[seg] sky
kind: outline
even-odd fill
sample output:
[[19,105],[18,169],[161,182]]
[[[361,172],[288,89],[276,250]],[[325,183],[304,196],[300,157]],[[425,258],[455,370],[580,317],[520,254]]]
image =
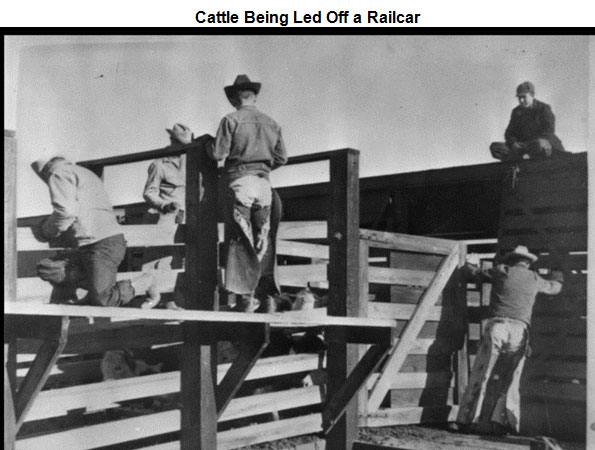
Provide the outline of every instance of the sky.
[[[556,130],[568,151],[577,152],[587,151],[590,130],[595,128],[589,113],[590,42],[588,36],[382,35],[225,35],[186,36],[37,36],[5,38],[5,46],[11,59],[5,61],[6,128],[15,129],[18,142],[17,180],[23,188],[17,190],[17,213],[19,217],[51,212],[47,189],[28,167],[40,152],[47,148],[76,161],[150,150],[168,145],[166,129],[176,122],[184,123],[197,134],[215,134],[220,118],[233,110],[222,90],[241,73],[262,84],[257,106],[280,124],[290,156],[348,147],[360,150],[360,175],[369,176],[492,162],[488,147],[490,142],[502,139],[512,108],[516,106],[515,89],[519,83],[530,79],[536,86],[536,97],[552,106],[556,119]],[[148,162],[107,169],[106,186],[114,205],[141,201]],[[327,180],[327,167],[323,164],[278,170],[271,180],[276,186]]]

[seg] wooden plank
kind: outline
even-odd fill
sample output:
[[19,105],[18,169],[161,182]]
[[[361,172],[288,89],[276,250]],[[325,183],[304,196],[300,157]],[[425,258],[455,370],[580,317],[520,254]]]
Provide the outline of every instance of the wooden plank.
[[453,403],[453,388],[434,388],[430,389],[394,389],[390,391],[391,401],[391,408],[399,408],[415,406],[423,406],[421,407],[452,405]]
[[433,278],[434,272],[430,271],[426,271],[402,269],[397,269],[386,267],[379,267],[371,266],[369,269],[369,283],[391,284],[395,284],[411,286],[428,286]]
[[[571,227],[585,229],[587,228],[587,211],[569,211],[567,212],[548,212],[540,214],[536,213],[534,214],[537,220],[546,228]],[[505,230],[515,230],[533,228],[533,222],[526,214],[519,215],[506,215],[500,222],[499,226]]]
[[418,270],[435,272],[443,258],[442,255],[427,254],[411,252],[391,251],[390,254],[390,267],[397,268],[402,268],[412,270]]
[[[368,317],[373,318],[378,317],[391,318],[403,320],[408,320],[412,317],[417,305],[393,303],[369,302],[368,307]],[[426,317],[426,320],[433,321],[437,321],[441,320],[443,309],[441,306],[433,306]]]
[[586,357],[587,345],[585,337],[570,336],[566,336],[564,340],[560,342],[555,335],[549,335],[536,333],[531,336],[531,346],[534,352],[538,354],[545,350],[546,351],[554,356],[559,355],[569,357]]
[[[426,289],[421,287],[405,286],[394,285],[390,287],[390,294],[391,302],[396,303],[402,303],[417,304],[419,301],[425,290]],[[437,302],[437,305],[441,300],[440,298]]]
[[383,408],[368,416],[364,426],[374,427],[426,423],[443,423],[455,420],[458,410],[458,406],[431,407],[426,407],[390,408]]
[[579,336],[586,336],[586,317],[573,319],[569,319],[562,317],[561,318],[548,316],[542,316],[533,321],[531,325],[533,334],[542,333],[549,334],[564,329],[568,330],[568,335]]
[[523,398],[528,397],[562,401],[565,400],[584,403],[586,400],[586,386],[583,384],[563,383],[545,382],[540,383],[531,383],[521,386],[521,397]]
[[[84,409],[94,410],[123,401],[137,398],[163,395],[180,392],[180,372],[176,371],[118,380],[112,380],[65,388],[48,390],[40,392],[38,399],[34,404],[26,420],[38,420],[56,416],[65,415],[69,410]],[[245,380],[255,380],[311,371],[319,369],[321,363],[317,354],[302,354],[260,359],[248,374]],[[217,378],[220,383],[232,364],[220,364],[217,368]]]
[[258,415],[278,411],[282,411],[310,405],[318,405],[323,401],[320,386],[309,386],[311,387],[299,388],[237,398],[233,399],[219,420],[220,422]]
[[[170,227],[165,228],[157,224],[122,225],[122,230],[127,241],[127,247],[148,247],[181,245],[185,243],[185,231],[188,226],[180,225],[174,229]],[[296,221],[294,222],[280,222],[278,234],[278,240],[283,241],[301,239],[327,239],[327,224],[323,221]],[[60,241],[51,244],[40,242],[34,237],[30,227],[21,226],[15,229],[17,246],[18,251],[36,251],[55,250],[61,248]],[[292,247],[287,243],[282,243],[280,254],[286,254],[282,251],[304,251],[320,253],[325,253],[324,246],[298,246]],[[217,240],[223,243],[224,225],[219,222],[217,230]],[[298,254],[294,256],[302,256]]]
[[277,255],[303,257],[317,259],[328,260],[329,256],[328,246],[319,244],[306,243],[286,240],[277,240],[276,251]]
[[17,230],[16,201],[16,189],[17,145],[14,133],[5,131],[4,134],[4,297],[5,301],[16,301],[17,258],[16,236]]
[[524,366],[523,377],[533,380],[545,379],[566,378],[570,383],[570,380],[585,381],[587,377],[586,361],[568,361],[561,358],[554,358],[543,361],[536,364],[531,364],[531,357]]
[[207,311],[197,311],[189,310],[179,311],[163,309],[154,309],[150,310],[126,308],[64,305],[56,304],[35,305],[32,309],[27,304],[11,303],[5,305],[5,315],[14,315],[72,316],[77,317],[101,317],[171,321],[217,322],[224,323],[233,328],[238,323],[269,323],[273,326],[288,327],[307,327],[334,326],[347,327],[351,326],[360,327],[376,327],[383,328],[395,326],[395,321],[391,319],[378,319],[359,317],[350,317],[328,316],[321,320],[309,317],[297,318],[293,315],[281,313],[267,314],[249,314],[233,312]]
[[[321,418],[320,414],[312,414],[303,416],[260,424],[254,424],[248,427],[229,430],[219,433],[217,450],[229,450],[244,446],[254,445],[260,443],[302,435],[321,432]],[[328,446],[327,442],[327,448],[333,448]]]
[[279,283],[283,286],[294,287],[306,287],[308,283],[317,283],[319,286],[327,283],[327,264],[305,264],[301,265],[279,265],[278,268]]
[[324,221],[289,221],[285,222],[281,222],[279,228],[278,235],[278,239],[283,240],[316,239],[325,239],[328,237],[327,228],[327,223]]
[[380,246],[387,248],[391,248],[406,251],[444,255],[449,254],[454,247],[454,241],[435,238],[416,236],[405,234],[390,233],[381,231],[361,229],[359,238],[371,241],[371,247]]
[[13,391],[16,387],[14,383],[14,377],[10,376],[9,377],[7,365],[9,356],[9,351],[8,344],[4,344],[4,449],[9,450],[13,449],[16,436],[18,430],[16,420],[13,396],[14,392]]
[[[449,371],[444,372],[433,372],[429,373],[425,372],[398,372],[390,381],[389,389],[415,389],[438,388],[453,387],[454,385],[453,373]],[[367,382],[368,389],[372,388],[380,376],[380,373],[374,373]]]
[[554,245],[558,248],[570,251],[584,251],[587,247],[587,232],[581,230],[565,232],[553,232],[545,227],[545,231],[552,237],[545,243],[544,239],[536,233],[527,232],[522,234],[506,235],[503,236],[500,244],[503,251],[508,251],[521,243],[536,252],[547,251]]
[[[582,188],[551,192],[547,196],[543,195],[532,196],[528,201],[531,209],[535,211],[538,208],[566,208],[573,207],[585,209],[587,207],[588,199],[588,194],[586,189]],[[510,195],[503,198],[503,207],[506,214],[520,210],[520,207],[517,199]]]
[[388,353],[390,346],[390,333],[387,329],[386,334],[385,342],[373,345],[368,349],[351,372],[342,386],[334,394],[328,398],[322,413],[323,422],[322,425],[324,434],[329,435],[339,419],[348,407],[348,404],[351,400],[365,384],[371,373],[377,369],[384,358]]
[[562,192],[570,190],[582,189],[587,190],[588,178],[587,170],[574,170],[566,172],[554,171],[545,175],[542,173],[536,174],[520,173],[515,188],[522,195],[530,198],[533,196],[547,194],[555,192]]
[[253,327],[249,336],[243,336],[237,342],[239,353],[238,357],[233,361],[231,366],[221,381],[217,386],[216,391],[216,400],[217,418],[221,417],[227,406],[239,389],[248,374],[270,341],[270,330],[268,325],[264,324],[257,328]]
[[422,297],[413,316],[406,326],[387,362],[383,370],[383,373],[375,385],[370,395],[369,408],[371,411],[378,409],[386,394],[389,388],[390,380],[399,369],[426,320],[425,319],[430,309],[435,305],[438,295],[444,288],[459,261],[459,248],[455,246],[451,252],[442,262],[434,279]]
[[[346,149],[330,160],[330,207],[328,225],[329,253],[330,257],[328,274],[329,288],[328,313],[333,316],[349,316],[362,317],[367,313],[366,306],[360,302],[359,275],[360,256],[359,227],[359,151]],[[328,375],[327,394],[331,399],[339,392],[349,374],[357,364],[359,349],[355,346],[348,347],[345,337],[345,330],[328,330],[327,371]],[[350,450],[357,433],[358,409],[356,396],[346,407],[344,414],[336,419],[333,429],[326,435],[326,446],[335,450]]]
[[[218,310],[217,286],[218,240],[217,210],[218,206],[218,187],[217,164],[203,150],[187,153],[187,170],[186,189],[196,194],[186,196],[187,226],[189,230],[200,230],[200,233],[187,233],[185,249],[186,267],[186,289],[185,308],[197,314]],[[181,380],[180,397],[182,401],[180,442],[182,450],[211,450],[217,447],[217,410],[215,386],[216,382],[216,345],[205,341],[201,333],[200,325],[192,322],[183,322],[184,345],[182,349]]]
[[[48,283],[37,277],[30,277],[28,278],[19,278],[17,282],[17,297],[20,302],[40,302],[40,299],[46,298],[45,302],[41,300],[43,303],[47,303],[53,287]],[[173,292],[179,274],[184,273],[180,270],[168,270],[166,271],[161,271],[159,275],[160,281],[159,285],[162,293],[168,293]],[[123,280],[135,278],[141,274],[141,272],[121,272],[117,274],[117,280]],[[81,294],[86,291],[80,290]]]
[[35,359],[25,378],[20,385],[14,400],[14,404],[17,430],[21,427],[33,403],[49,376],[51,368],[59,356],[65,345],[67,338],[67,333],[69,321],[67,317],[63,317],[59,319],[48,319],[47,323],[46,338],[42,343],[38,351]]

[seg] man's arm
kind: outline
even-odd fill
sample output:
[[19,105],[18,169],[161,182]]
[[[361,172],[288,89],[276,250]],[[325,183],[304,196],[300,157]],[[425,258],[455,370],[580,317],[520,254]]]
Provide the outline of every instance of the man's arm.
[[160,186],[163,176],[163,172],[160,164],[156,161],[153,161],[149,167],[147,180],[143,192],[143,197],[150,206],[161,211],[163,207],[167,202],[160,198]]
[[559,293],[563,287],[564,279],[563,273],[561,271],[553,270],[550,276],[549,281],[541,277],[536,273],[535,276],[537,277],[539,284],[538,288],[538,292],[548,295],[555,295]]
[[76,219],[77,207],[76,193],[77,179],[76,174],[72,171],[60,171],[51,175],[47,182],[49,188],[53,211],[51,215],[46,219],[42,226],[42,232],[48,238],[55,238],[70,227]]
[[230,151],[233,133],[233,125],[227,117],[224,117],[221,121],[217,132],[214,146],[209,144],[206,148],[208,155],[217,161],[220,161],[224,159],[229,155]]
[[493,279],[493,272],[492,268],[482,269],[478,266],[474,264],[468,262],[460,269],[463,276],[467,282],[480,283],[491,283]]
[[274,149],[273,160],[273,164],[272,169],[276,169],[276,168],[286,164],[288,159],[281,131],[279,128],[278,140]]
[[549,105],[544,105],[541,123],[542,127],[540,131],[540,137],[547,137],[555,133],[555,117]]

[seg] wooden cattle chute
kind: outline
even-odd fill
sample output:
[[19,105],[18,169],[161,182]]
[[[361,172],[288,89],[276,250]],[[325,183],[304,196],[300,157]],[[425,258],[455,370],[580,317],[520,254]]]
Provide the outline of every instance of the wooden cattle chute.
[[[120,402],[137,398],[181,392],[182,410],[174,410],[43,434],[18,437],[15,448],[94,448],[135,440],[146,447],[149,437],[169,436],[169,442],[153,448],[231,448],[300,434],[323,433],[330,449],[350,448],[357,430],[358,408],[354,395],[364,383],[384,385],[383,372],[378,369],[390,347],[392,328],[393,340],[400,333],[409,343],[393,355],[408,351],[424,354],[433,343],[433,338],[415,339],[415,330],[425,319],[438,320],[442,310],[434,306],[439,285],[451,272],[381,267],[371,262],[375,257],[361,250],[376,246],[397,250],[442,255],[452,271],[452,261],[460,257],[459,247],[453,242],[370,232],[358,228],[358,152],[350,149],[291,158],[290,163],[329,160],[333,185],[328,223],[283,223],[279,233],[278,254],[309,259],[316,263],[280,266],[281,285],[302,287],[309,283],[330,289],[327,311],[248,315],[217,311],[217,178],[214,164],[200,151],[187,152],[188,192],[200,192],[200,196],[188,196],[186,230],[201,229],[202,233],[183,233],[185,239],[177,243],[178,236],[165,235],[155,226],[127,226],[123,229],[130,246],[185,246],[186,273],[194,273],[189,284],[187,309],[202,311],[145,311],[122,308],[72,307],[46,304],[49,286],[34,277],[29,263],[19,267],[19,283],[8,283],[16,293],[5,298],[19,301],[5,304],[5,391],[16,395],[16,418],[6,414],[13,404],[5,401],[5,426],[10,425],[9,441],[24,422],[49,420],[76,411],[110,410]],[[171,345],[182,342],[182,370],[136,378],[74,385],[59,374],[53,375],[52,363],[65,353],[64,361],[73,355],[129,346]],[[325,328],[328,351],[325,360],[314,354],[258,359],[272,329],[304,328]],[[305,372],[325,367],[330,381],[325,385],[233,398],[243,381]],[[424,304],[376,305],[361,295],[373,284],[384,285],[430,287],[431,295]],[[319,411],[275,421],[217,432],[217,423],[275,411],[317,406]],[[167,149],[83,163],[102,177],[105,166],[149,159],[190,150],[192,145],[176,150]],[[222,340],[242,341],[241,355],[232,363],[215,367],[215,345]],[[53,250],[34,241],[26,227],[18,229],[19,256],[35,252],[50,254]],[[420,378],[401,374],[398,388],[420,387]],[[39,392],[47,379],[60,379],[66,386]],[[420,408],[410,408],[400,420],[415,423]],[[27,361],[16,353],[18,349],[38,354],[26,371]],[[84,370],[98,367],[96,360],[72,362]],[[178,272],[171,271],[168,291],[172,291]],[[45,344],[39,349],[27,338],[42,339]],[[323,244],[299,241],[322,238]],[[404,321],[418,324],[401,330]],[[121,273],[118,277],[127,278],[134,274]],[[27,373],[19,382],[19,370]],[[363,352],[362,345],[371,346]]]

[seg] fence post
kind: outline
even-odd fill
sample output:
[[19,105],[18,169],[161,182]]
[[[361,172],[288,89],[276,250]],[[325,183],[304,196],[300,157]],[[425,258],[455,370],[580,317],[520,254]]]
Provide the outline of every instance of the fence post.
[[[186,212],[185,263],[185,305],[187,309],[198,310],[217,310],[217,224],[218,190],[217,169],[215,161],[208,157],[203,148],[197,148],[187,153]],[[181,376],[181,397],[183,403],[181,417],[181,450],[213,450],[217,448],[217,415],[215,395],[216,377],[216,343],[205,340],[205,336],[201,336],[200,324],[193,322],[185,322],[183,326],[184,343]]]
[[[351,149],[346,149],[330,158],[330,212],[328,220],[329,260],[328,272],[329,288],[328,314],[336,316],[363,316],[359,299],[359,250],[359,151]],[[327,358],[328,383],[327,387],[329,397],[339,390],[358,360],[358,345],[346,345],[344,330],[329,331]],[[326,448],[337,450],[350,450],[357,436],[358,424],[358,415],[357,396],[355,396],[340,419],[326,437]]]
[[4,268],[4,299],[8,301],[16,301],[17,263],[16,240],[16,227],[17,223],[16,216],[16,141],[14,131],[5,130],[4,133],[4,256],[5,263]]
[[455,403],[460,405],[463,395],[468,383],[469,371],[468,345],[469,331],[467,289],[467,281],[461,278],[460,268],[465,265],[467,253],[467,246],[465,242],[459,242],[459,268],[455,275],[456,283],[454,295],[456,296],[456,308],[462,310],[459,317],[462,322],[462,346],[457,350],[456,357],[456,378]]

